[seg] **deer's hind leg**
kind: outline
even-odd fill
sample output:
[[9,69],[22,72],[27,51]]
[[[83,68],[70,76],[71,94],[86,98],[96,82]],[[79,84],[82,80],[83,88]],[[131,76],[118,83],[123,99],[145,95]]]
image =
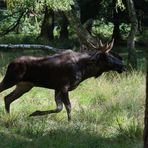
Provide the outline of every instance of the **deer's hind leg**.
[[61,91],[55,91],[55,98],[56,108],[51,110],[41,111],[38,110],[34,112],[31,114],[29,115],[32,116],[39,116],[53,113],[60,113],[58,112],[62,111],[63,107],[63,104],[61,96]]
[[22,79],[26,71],[26,66],[20,63],[20,64],[13,62],[9,64],[5,75],[1,83],[0,84],[0,92],[1,92],[12,87],[22,81]]
[[31,83],[23,82],[21,82],[17,84],[15,90],[10,93],[9,95],[5,96],[4,100],[5,104],[5,108],[7,113],[11,112],[10,111],[10,104],[14,101],[20,97],[25,93],[29,91],[33,86]]
[[3,80],[0,84],[0,93],[7,89],[11,88],[12,87],[15,85],[17,84],[15,82],[9,83],[11,82],[7,83]]
[[56,108],[52,110],[42,111],[37,111],[33,112],[30,116],[39,116],[53,113],[57,113],[59,112],[63,109],[63,105],[64,103],[67,113],[68,119],[70,122],[71,118],[71,104],[69,99],[68,92],[63,92],[61,91],[57,92],[59,91],[55,91],[55,96]]

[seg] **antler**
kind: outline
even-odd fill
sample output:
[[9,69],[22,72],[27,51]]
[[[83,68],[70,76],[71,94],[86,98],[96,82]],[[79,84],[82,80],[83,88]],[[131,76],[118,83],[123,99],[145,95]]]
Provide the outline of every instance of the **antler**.
[[113,48],[114,40],[114,39],[109,43],[103,44],[101,40],[100,41],[100,46],[99,50],[103,51],[101,52],[106,52],[107,53]]
[[103,47],[104,46],[101,40],[99,40],[100,47]]
[[[87,40],[87,42],[90,44],[88,45],[92,45],[90,46],[96,50],[100,50],[102,52],[107,53],[113,48],[114,40],[113,38],[112,41],[109,43],[105,43],[104,45],[100,39],[99,42],[99,47],[95,46],[94,43],[91,42]],[[98,45],[98,44],[97,43],[97,45]]]
[[96,46],[91,42],[87,40],[87,42],[93,47],[91,48],[98,49],[98,47]]
[[107,52],[108,50],[108,52],[113,48],[114,42],[114,38],[113,38],[109,45]]

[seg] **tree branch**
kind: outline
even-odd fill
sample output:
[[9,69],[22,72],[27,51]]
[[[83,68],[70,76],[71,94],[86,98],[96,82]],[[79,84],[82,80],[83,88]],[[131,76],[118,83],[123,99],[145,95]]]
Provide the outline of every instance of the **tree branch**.
[[8,34],[8,33],[13,31],[20,23],[22,18],[27,12],[28,11],[25,11],[21,12],[21,13],[19,17],[16,22],[15,22],[11,25],[7,28],[9,29],[5,29],[1,34],[0,32],[0,35],[4,35]]
[[21,12],[19,11],[15,11],[10,14],[6,15],[2,18],[0,18],[1,23],[0,21],[1,24],[3,20],[4,21],[12,17],[15,17],[13,16],[17,14]]
[[97,39],[90,35],[90,33],[85,29],[87,28],[84,28],[80,21],[79,17],[75,14],[77,14],[77,12],[76,8],[73,7],[77,6],[77,2],[75,1],[74,1],[75,3],[71,10],[70,11],[66,11],[64,12],[66,16],[69,21],[69,22],[74,28],[77,34],[80,41],[80,43],[84,44],[83,45],[87,46],[87,48],[94,49],[92,45],[92,44],[97,47],[99,47],[99,43],[98,43]]

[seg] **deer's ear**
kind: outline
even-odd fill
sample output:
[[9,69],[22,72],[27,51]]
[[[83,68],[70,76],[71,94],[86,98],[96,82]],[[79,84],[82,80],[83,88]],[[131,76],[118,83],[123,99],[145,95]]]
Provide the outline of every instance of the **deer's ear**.
[[99,40],[100,47],[103,47],[104,46],[101,40]]

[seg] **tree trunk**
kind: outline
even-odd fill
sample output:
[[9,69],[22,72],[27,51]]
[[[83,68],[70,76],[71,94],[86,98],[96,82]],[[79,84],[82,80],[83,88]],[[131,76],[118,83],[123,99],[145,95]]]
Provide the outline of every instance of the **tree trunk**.
[[144,125],[144,148],[148,148],[148,48],[147,50],[147,67],[146,80],[146,95],[145,108],[145,112]]
[[138,23],[136,14],[134,6],[133,0],[126,0],[128,9],[129,17],[130,17],[131,27],[130,33],[129,33],[127,42],[128,54],[128,66],[133,68],[137,68],[137,59],[135,45],[135,39],[134,41],[137,31],[138,27]]
[[7,8],[6,1],[4,0],[0,0],[0,9],[6,9]]
[[114,0],[112,1],[113,9],[113,19],[114,27],[113,31],[112,38],[114,38],[115,42],[114,44],[119,44],[121,40],[120,27],[119,29],[120,25],[120,20],[119,11],[121,10],[116,10],[116,2],[118,1]]
[[44,38],[48,40],[49,38],[49,40],[54,38],[53,34],[54,24],[54,13],[52,9],[49,10],[47,6],[45,8],[45,13],[43,21],[41,28],[41,32],[39,37]]
[[83,25],[90,34],[92,34],[92,31],[93,19],[89,19],[83,24],[85,25]]
[[60,23],[61,30],[60,33],[60,39],[68,39],[68,21],[65,15],[64,14],[63,12],[62,14],[61,18],[62,16],[62,21]]
[[[77,4],[75,0],[75,4],[72,8],[71,11],[66,11],[64,12],[66,16],[67,17],[70,24],[75,30],[78,36],[80,43],[84,45],[89,49],[94,49],[94,46],[99,47],[99,45],[96,39],[90,35],[88,31],[87,32],[86,28],[84,28],[80,21],[79,13],[77,13],[78,4]],[[93,43],[93,47],[92,45]]]

